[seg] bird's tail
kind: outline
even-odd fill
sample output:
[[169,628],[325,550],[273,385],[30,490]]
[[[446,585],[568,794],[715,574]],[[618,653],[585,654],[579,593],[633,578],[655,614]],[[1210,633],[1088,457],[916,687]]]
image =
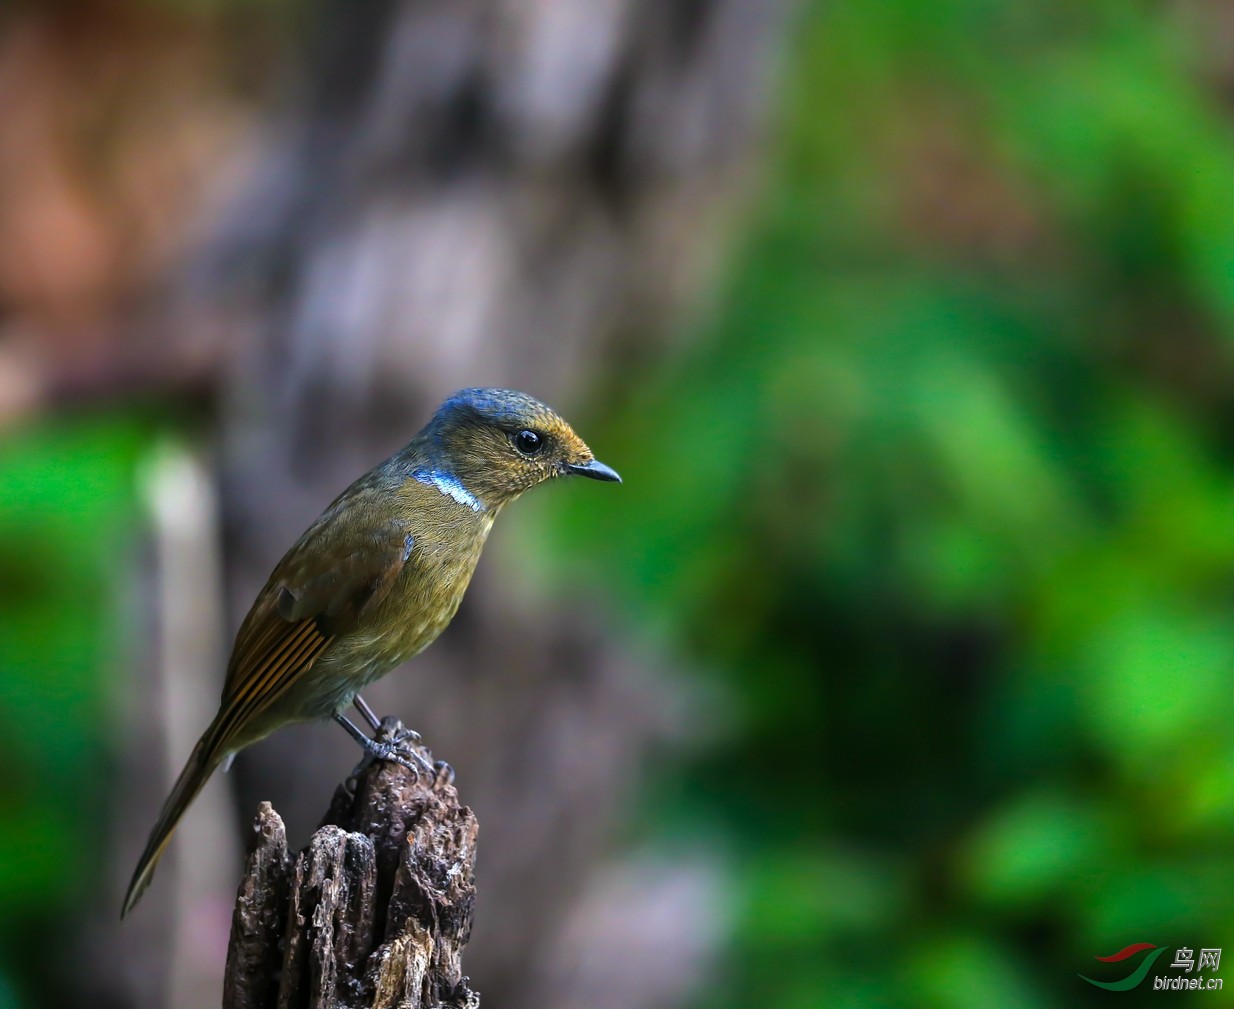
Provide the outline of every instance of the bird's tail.
[[134,908],[149,885],[158,862],[183,814],[222,760],[211,726],[198,742],[163,806],[158,819],[151,831],[126,893],[121,913],[122,919]]

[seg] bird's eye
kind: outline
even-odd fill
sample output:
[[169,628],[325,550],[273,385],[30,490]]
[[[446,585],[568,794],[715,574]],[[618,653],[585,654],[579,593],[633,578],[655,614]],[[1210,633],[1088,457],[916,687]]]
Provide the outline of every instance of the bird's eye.
[[515,435],[514,442],[517,449],[525,455],[534,455],[542,449],[544,443],[542,437],[536,432],[526,428]]

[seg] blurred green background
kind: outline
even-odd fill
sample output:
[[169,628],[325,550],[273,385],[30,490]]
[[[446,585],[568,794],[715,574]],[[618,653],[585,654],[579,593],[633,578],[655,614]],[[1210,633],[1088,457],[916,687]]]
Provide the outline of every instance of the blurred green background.
[[[664,355],[602,377],[577,425],[626,478],[620,494],[559,494],[519,521],[556,545],[536,555],[555,584],[603,592],[637,635],[715,684],[716,729],[691,757],[669,754],[645,785],[643,831],[652,843],[702,837],[731,867],[735,932],[712,985],[688,1003],[715,1008],[1082,1006],[1098,996],[1076,973],[1112,980],[1128,971],[1093,960],[1135,942],[1197,948],[1234,944],[1234,740],[1230,684],[1234,661],[1234,73],[1205,19],[1219,4],[895,2],[807,4],[794,14],[781,60],[756,192],[727,253],[713,304]],[[187,427],[165,410],[123,405],[22,419],[0,441],[0,667],[4,681],[0,1006],[30,1006],[50,953],[41,940],[97,869],[82,829],[104,811],[109,742],[101,716],[125,641],[109,570],[135,548],[138,464],[163,429]]]
[[658,817],[703,818],[733,844],[744,902],[739,955],[725,994],[710,993],[699,1005],[953,1006],[1085,1004],[1098,994],[1074,974],[1114,980],[1129,969],[1092,960],[1134,942],[1220,947],[1232,926],[1234,767],[1230,683],[1234,662],[1234,500],[1230,342],[1234,327],[1234,144],[1229,107],[1195,73],[1201,40],[1185,35],[1174,8],[1121,4],[902,3],[821,5],[807,12],[792,48],[765,194],[735,253],[721,308],[692,349],[624,395],[596,442],[625,444],[622,497],[572,497],[568,543],[581,548],[601,525],[605,559],[633,612],[732,689],[734,736],[664,786]]

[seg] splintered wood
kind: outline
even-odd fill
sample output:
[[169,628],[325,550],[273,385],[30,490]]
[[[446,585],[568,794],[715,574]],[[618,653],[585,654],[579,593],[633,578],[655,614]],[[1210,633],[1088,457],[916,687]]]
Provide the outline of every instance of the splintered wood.
[[447,770],[420,775],[399,764],[383,760],[364,770],[353,793],[340,785],[322,825],[299,855],[289,854],[282,820],[269,803],[262,803],[254,823],[254,839],[234,911],[223,993],[223,1009],[474,1009],[480,1002],[461,970],[461,952],[470,935],[475,889],[473,873],[477,822],[470,809],[461,805]]

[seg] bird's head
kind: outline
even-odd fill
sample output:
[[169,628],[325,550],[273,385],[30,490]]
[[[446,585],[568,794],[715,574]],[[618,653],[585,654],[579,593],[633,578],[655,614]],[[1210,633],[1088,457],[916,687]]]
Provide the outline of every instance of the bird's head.
[[599,461],[570,425],[548,406],[524,393],[505,389],[477,388],[458,391],[443,403],[424,432],[437,465],[446,468],[451,476],[488,508],[499,507],[535,485],[557,477],[576,475],[604,481],[621,482],[617,472]]

